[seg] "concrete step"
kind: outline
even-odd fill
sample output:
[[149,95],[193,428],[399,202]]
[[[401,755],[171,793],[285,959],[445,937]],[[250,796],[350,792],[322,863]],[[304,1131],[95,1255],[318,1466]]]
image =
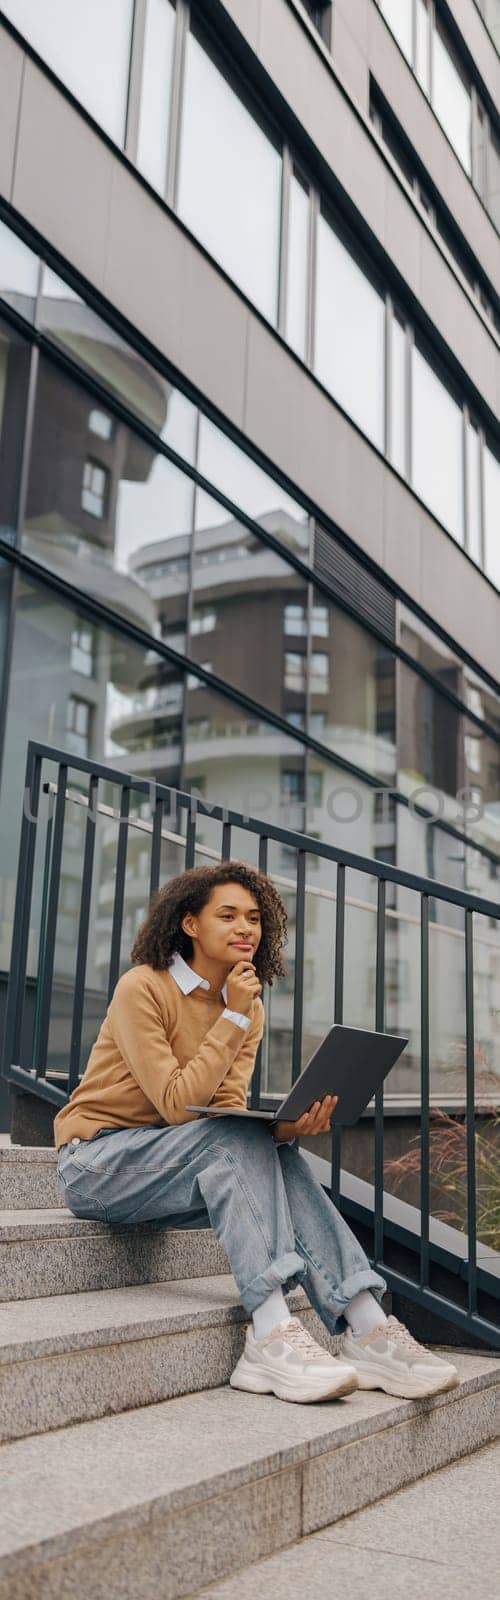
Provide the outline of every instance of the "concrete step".
[[159,1600],[178,1600],[283,1548],[491,1441],[498,1433],[499,1359],[452,1352],[461,1375],[461,1385],[447,1394],[416,1402],[396,1400],[375,1390],[312,1406],[287,1404],[271,1396],[247,1395],[225,1386],[4,1445],[0,1453],[0,1600],[89,1600]]
[[64,1208],[64,1203],[59,1195],[56,1184],[57,1153],[55,1148],[12,1146],[0,1149],[0,1209],[29,1210],[35,1208]]
[[323,1528],[284,1551],[260,1561],[200,1592],[197,1600],[262,1600],[266,1596],[286,1596],[288,1600],[303,1600],[304,1595],[313,1595],[315,1600],[332,1600],[333,1596],[347,1595],[352,1600],[387,1600],[388,1596],[417,1596],[419,1600],[471,1600],[472,1596],[490,1597],[497,1593],[500,1568],[500,1446],[494,1442],[361,1510]]
[[[226,1384],[242,1351],[248,1319],[231,1274],[22,1301],[5,1305],[0,1313],[0,1441],[23,1437],[73,1423],[156,1403],[163,1399]],[[330,1336],[309,1303],[302,1287],[287,1296],[289,1310],[298,1313],[315,1338],[334,1354],[340,1349],[340,1335]]]
[[77,1219],[65,1207],[52,1210],[0,1211],[0,1302],[4,1302],[193,1277],[203,1277],[229,1273],[229,1262],[211,1229],[170,1228],[153,1224],[133,1228],[113,1227],[108,1224]]

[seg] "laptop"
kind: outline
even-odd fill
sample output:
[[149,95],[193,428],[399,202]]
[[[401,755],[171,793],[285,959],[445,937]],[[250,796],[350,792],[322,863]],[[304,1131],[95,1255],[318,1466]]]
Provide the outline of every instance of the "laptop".
[[189,1105],[184,1109],[199,1115],[249,1117],[274,1123],[280,1120],[295,1121],[317,1101],[328,1095],[339,1095],[332,1114],[336,1125],[349,1126],[355,1124],[408,1043],[405,1037],[338,1024],[334,1024],[316,1049],[289,1092],[274,1112],[239,1108]]

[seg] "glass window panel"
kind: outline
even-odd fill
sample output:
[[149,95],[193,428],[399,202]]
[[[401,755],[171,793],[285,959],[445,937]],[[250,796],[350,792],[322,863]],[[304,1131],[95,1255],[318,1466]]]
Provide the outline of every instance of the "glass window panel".
[[39,258],[28,247],[4,222],[0,220],[0,296],[22,316],[31,322],[34,316],[39,272]]
[[[89,757],[170,785],[179,783],[182,694],[182,673],[155,653],[106,627],[89,623],[80,611],[19,572],[16,613],[8,689],[5,753],[1,793],[3,824],[0,842],[1,961],[8,968],[22,808],[21,804],[27,744],[30,737],[63,749],[75,748],[70,738],[86,742]],[[89,953],[87,984],[107,982],[116,830],[112,848],[107,834],[99,831],[95,853],[96,890]],[[126,916],[146,906],[149,868],[135,874],[129,870],[139,846],[150,848],[150,835],[138,833],[127,868],[127,896],[132,896]],[[78,886],[80,900],[84,834],[76,827],[75,849],[66,856],[63,876]],[[43,860],[37,866],[30,938],[30,970],[35,971]],[[74,971],[78,917],[77,909],[70,927],[65,930],[67,977]],[[92,650],[80,664],[75,655],[75,641],[87,639],[91,627]],[[56,974],[61,974],[63,951],[58,924]],[[116,805],[116,790],[104,795],[101,787],[99,798]],[[84,780],[70,781],[68,786],[81,789]]]
[[430,87],[430,78],[429,74],[430,64],[430,55],[429,51],[430,39],[430,21],[428,0],[416,0],[416,43],[415,72],[424,91],[428,96]]
[[12,543],[16,539],[18,500],[31,355],[30,346],[6,323],[0,322],[0,536]]
[[[187,727],[183,786],[190,791],[196,778],[202,777],[202,794],[208,801],[285,827],[289,795],[282,776],[283,769],[303,760],[303,749],[297,742],[256,716],[200,683],[187,690]],[[203,820],[200,816],[199,825],[203,829]]]
[[199,410],[179,391],[165,383],[166,401],[166,420],[161,430],[160,437],[173,450],[191,464],[195,464],[196,454],[196,441]]
[[466,792],[461,803],[462,814],[461,826],[464,832],[500,857],[500,745],[486,734],[479,726],[464,717],[464,787]]
[[[445,810],[435,802],[433,807],[431,793],[422,794],[420,803],[434,810],[446,820],[456,822],[456,796],[462,782],[462,766],[463,715],[439,691],[403,663],[399,663],[399,686],[398,750],[399,786],[407,796],[426,786],[440,790],[445,798]],[[448,685],[453,691],[454,685],[452,678]],[[446,681],[444,670],[441,678]]]
[[307,347],[307,319],[310,203],[308,191],[293,172],[290,179],[289,204],[288,266],[286,301],[286,338],[294,350],[305,360]]
[[412,480],[415,490],[458,542],[463,544],[463,418],[461,409],[416,347],[412,351]]
[[[154,633],[181,635],[185,624],[188,573],[177,565],[174,573],[167,563],[189,555],[194,487],[187,477],[117,418],[110,439],[100,438],[88,428],[94,407],[91,394],[43,358],[40,363],[23,540],[24,547],[34,558],[75,582],[75,558],[79,585]],[[166,561],[167,573],[163,578],[149,577],[149,565]]]
[[314,369],[319,379],[377,446],[382,450],[384,443],[384,363],[385,307],[384,302],[324,218],[319,216],[318,229]]
[[500,141],[490,122],[487,149],[487,171],[486,202],[489,213],[498,231],[500,231]]
[[413,0],[379,0],[380,8],[401,48],[411,63],[413,55],[413,29],[412,14]]
[[5,0],[3,11],[69,89],[114,140],[121,144],[124,140],[128,89],[133,0],[92,0],[48,0]]
[[465,705],[472,709],[469,694],[474,693],[474,712],[500,729],[500,697],[475,669],[462,661],[458,653],[409,609],[398,603],[399,626],[398,641],[402,648],[448,686]]
[[485,524],[485,569],[487,574],[500,590],[500,462],[486,445],[484,451],[484,502]]
[[407,348],[406,330],[397,317],[393,315],[391,323],[390,362],[390,458],[394,466],[404,475],[406,471],[407,445]]
[[[315,752],[308,751],[306,790],[307,802],[306,825],[308,834],[324,842],[373,859],[383,850],[393,850],[395,839],[394,804],[388,795],[383,814],[378,803],[377,792],[356,775],[350,773]],[[321,873],[321,884],[326,883],[332,872],[331,864],[322,863],[315,869]],[[311,857],[308,867],[314,870]],[[391,859],[387,853],[383,859]]]
[[275,323],[277,311],[282,160],[280,155],[191,31],[187,43],[181,141],[178,210],[184,221],[268,319]]
[[391,652],[341,610],[328,602],[328,649],[321,652],[323,661],[328,665],[320,668],[322,679],[313,671],[311,675],[311,732],[321,743],[344,759],[386,782],[391,782],[395,773],[395,662]]
[[167,428],[170,403],[173,391],[168,380],[132,348],[120,335],[83,301],[65,281],[45,265],[43,279],[39,323],[42,332],[57,345],[69,353],[73,360],[96,377],[123,400],[127,406],[160,435]]
[[[500,923],[475,915],[473,920],[474,1008],[475,1034],[479,1043],[478,1058],[476,1066],[476,1102],[483,1100],[488,1109],[500,1101]],[[499,900],[500,874],[489,863],[483,862],[484,868],[490,867],[490,876],[483,871],[481,888],[475,892],[490,899]],[[484,1239],[485,1244],[492,1244],[491,1222],[487,1213],[488,1197],[487,1191],[484,1197],[484,1219],[487,1229]],[[482,1230],[479,1224],[477,1237],[481,1237]]]
[[468,552],[477,563],[481,562],[481,464],[480,441],[478,430],[472,423],[467,422],[466,433],[466,474],[467,496],[467,546]]
[[164,194],[166,185],[168,141],[172,69],[175,29],[175,10],[169,0],[148,0],[146,15],[137,154],[137,165],[154,187]]
[[290,685],[284,672],[285,643],[284,622],[290,600],[305,610],[307,603],[307,589],[302,579],[273,551],[235,519],[221,518],[218,503],[211,501],[212,515],[208,518],[209,496],[204,496],[206,520],[202,529],[198,524],[195,536],[193,575],[193,608],[190,651],[192,659],[202,661],[206,650],[205,634],[210,620],[210,647],[212,670],[231,686],[247,694],[264,706],[287,718],[290,711],[301,712],[301,726],[305,726],[305,683]]
[[[302,506],[288,495],[284,489],[226,435],[204,416],[200,416],[199,446],[197,463],[199,472],[255,521],[259,522],[287,545],[301,554],[308,551],[309,543],[308,515]],[[196,526],[204,526],[205,516],[203,492],[198,492],[197,497]],[[219,518],[230,518],[231,513],[219,507]],[[209,504],[211,515],[213,504],[211,500]]]
[[500,52],[500,0],[478,0],[479,8],[486,24],[496,45],[497,50]]
[[471,175],[471,94],[437,22],[433,32],[433,46],[432,101],[433,107],[450,141],[467,173]]
[[[444,822],[488,849],[500,854],[500,745],[434,688],[401,663],[399,669],[398,786],[411,804],[398,823],[406,856],[413,850],[413,870],[455,884],[460,888],[466,887],[464,872],[466,861],[463,847],[439,825]],[[454,671],[442,666],[441,679],[456,694],[462,686],[462,695],[475,713],[484,710],[479,692],[466,683],[461,686]],[[427,826],[427,839],[421,836],[416,805],[424,806],[436,820]]]

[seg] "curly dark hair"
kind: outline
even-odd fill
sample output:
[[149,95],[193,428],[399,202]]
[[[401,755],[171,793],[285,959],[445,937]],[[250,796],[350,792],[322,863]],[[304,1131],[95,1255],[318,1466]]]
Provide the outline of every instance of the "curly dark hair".
[[253,895],[260,909],[262,932],[254,960],[255,969],[260,982],[272,986],[273,977],[285,977],[287,970],[281,951],[287,940],[288,911],[269,877],[258,869],[241,861],[230,860],[208,867],[191,868],[177,875],[157,891],[151,898],[147,916],[138,931],[131,952],[132,963],[145,963],[157,969],[165,969],[176,949],[186,960],[193,955],[193,942],[180,925],[187,912],[197,916],[208,901],[214,886],[236,881]]

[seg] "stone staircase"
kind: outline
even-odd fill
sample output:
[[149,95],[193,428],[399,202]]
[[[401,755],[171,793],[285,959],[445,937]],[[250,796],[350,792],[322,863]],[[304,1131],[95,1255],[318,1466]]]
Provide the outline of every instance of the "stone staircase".
[[[119,1229],[74,1219],[57,1198],[54,1150],[13,1147],[0,1150],[0,1506],[0,1600],[121,1600],[179,1600],[233,1575],[236,1595],[239,1570],[285,1549],[497,1438],[499,1430],[500,1357],[484,1352],[452,1350],[462,1383],[448,1394],[417,1402],[397,1400],[375,1390],[312,1406],[288,1405],[271,1396],[250,1396],[231,1389],[227,1381],[243,1346],[246,1319],[225,1255],[210,1229]],[[330,1338],[300,1288],[287,1301],[319,1340],[334,1351],[340,1340]]]

